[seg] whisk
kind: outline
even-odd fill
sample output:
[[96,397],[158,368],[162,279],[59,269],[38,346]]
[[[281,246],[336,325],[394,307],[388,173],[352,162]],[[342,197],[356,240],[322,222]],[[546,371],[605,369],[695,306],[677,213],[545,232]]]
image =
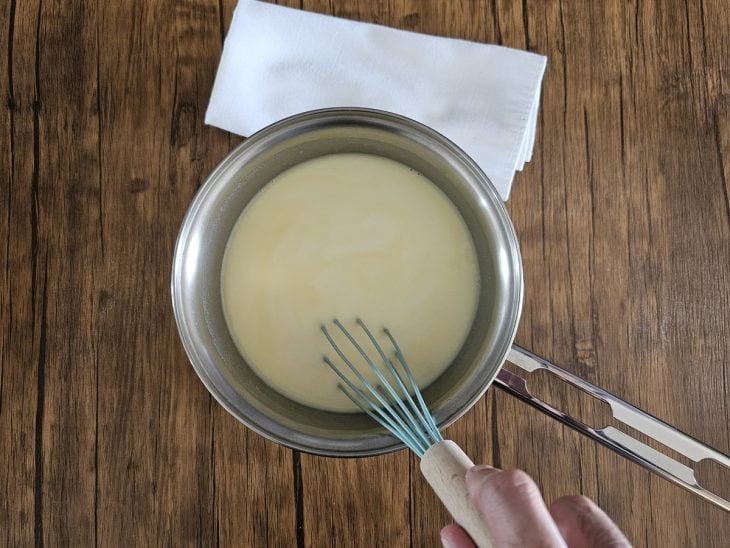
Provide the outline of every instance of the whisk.
[[390,331],[383,328],[383,333],[393,347],[396,365],[361,319],[355,320],[378,354],[379,359],[373,360],[361,345],[339,320],[335,319],[333,323],[362,358],[378,380],[374,387],[337,343],[325,325],[320,326],[322,331],[339,358],[353,376],[349,376],[328,357],[324,355],[323,360],[341,380],[337,387],[360,409],[409,447],[420,459],[420,469],[425,478],[451,515],[479,547],[489,547],[493,545],[489,532],[475,507],[470,503],[465,482],[465,472],[475,465],[455,442],[443,438],[425,402],[402,352]]

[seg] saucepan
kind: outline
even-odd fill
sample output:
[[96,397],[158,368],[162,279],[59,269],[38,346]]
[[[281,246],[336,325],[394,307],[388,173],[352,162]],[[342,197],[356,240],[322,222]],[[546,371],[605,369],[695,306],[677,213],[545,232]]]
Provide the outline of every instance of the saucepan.
[[[696,464],[707,458],[730,468],[730,458],[586,381],[514,344],[523,298],[523,275],[518,241],[506,209],[487,176],[463,151],[439,133],[421,124],[395,114],[365,109],[326,109],[299,114],[276,123],[251,136],[226,157],[207,179],[193,200],[181,226],[174,255],[171,284],[173,306],[180,337],[196,373],[217,401],[246,426],[275,442],[310,453],[331,456],[369,456],[400,449],[404,446],[363,413],[334,413],[304,406],[274,391],[255,374],[238,351],[226,326],[221,299],[221,266],[226,243],[237,218],[256,193],[281,172],[303,161],[333,153],[365,153],[383,156],[409,166],[435,183],[457,207],[469,230],[477,252],[481,282],[477,312],[466,341],[451,365],[422,393],[439,427],[444,428],[462,416],[493,384],[639,464],[730,511],[730,502],[698,484],[693,469],[614,426],[594,429],[534,396],[528,388],[528,376],[541,369],[609,404],[616,424],[623,424],[651,438]],[[516,366],[511,372],[502,367],[507,360]]]

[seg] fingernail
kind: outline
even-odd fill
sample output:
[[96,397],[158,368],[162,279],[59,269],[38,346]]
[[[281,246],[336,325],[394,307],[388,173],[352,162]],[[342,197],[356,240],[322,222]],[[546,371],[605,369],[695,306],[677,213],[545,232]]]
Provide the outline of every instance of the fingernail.
[[467,482],[472,481],[479,481],[496,472],[499,472],[500,470],[489,465],[484,464],[480,464],[475,466],[468,470],[466,474],[466,478]]
[[442,532],[440,533],[440,537],[441,543],[443,548],[458,548],[458,545],[448,536],[449,535]]
[[468,473],[481,473],[487,471],[493,471],[498,470],[490,465],[484,464],[474,465],[469,471],[468,469]]
[[484,481],[493,474],[502,471],[487,464],[482,464],[473,467],[467,471],[465,480],[468,491],[471,497],[475,497],[479,492]]

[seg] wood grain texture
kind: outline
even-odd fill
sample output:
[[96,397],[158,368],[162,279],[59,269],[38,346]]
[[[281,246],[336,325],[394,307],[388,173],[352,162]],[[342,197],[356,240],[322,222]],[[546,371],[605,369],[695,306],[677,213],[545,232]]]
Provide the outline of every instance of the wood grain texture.
[[[369,459],[325,459],[280,448],[244,428],[211,399],[189,365],[177,337],[167,288],[174,240],[185,209],[204,177],[240,140],[203,124],[203,116],[235,0],[83,2],[79,0],[9,0],[0,7],[0,86],[3,95],[0,154],[0,546],[30,545],[435,546],[447,516],[419,474],[417,459],[405,452]],[[730,68],[729,7],[723,0],[572,2],[568,1],[440,0],[291,0],[292,7],[411,30],[527,49],[548,55],[534,158],[517,178],[508,206],[522,245],[526,291],[518,342],[717,448],[730,454]],[[638,546],[724,546],[730,536],[727,514],[592,443],[498,391],[493,390],[447,432],[475,461],[524,469],[536,479],[547,500],[580,492],[595,499]],[[540,393],[594,421],[602,412],[562,386],[540,381]]]

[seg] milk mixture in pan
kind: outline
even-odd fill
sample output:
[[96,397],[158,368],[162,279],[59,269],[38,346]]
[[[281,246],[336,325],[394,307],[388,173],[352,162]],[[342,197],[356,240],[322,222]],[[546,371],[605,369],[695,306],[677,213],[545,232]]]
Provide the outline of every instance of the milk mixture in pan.
[[336,357],[319,328],[337,317],[353,332],[358,332],[354,320],[361,317],[374,332],[387,326],[396,338],[420,387],[425,387],[439,376],[458,353],[471,327],[477,306],[479,277],[474,246],[465,224],[454,204],[428,179],[398,162],[368,154],[334,154],[310,160],[289,169],[267,184],[244,210],[230,236],[222,265],[222,301],[228,327],[237,347],[252,369],[274,390],[305,405],[333,411],[357,411],[355,405],[337,389],[337,376],[321,361],[324,354]]

